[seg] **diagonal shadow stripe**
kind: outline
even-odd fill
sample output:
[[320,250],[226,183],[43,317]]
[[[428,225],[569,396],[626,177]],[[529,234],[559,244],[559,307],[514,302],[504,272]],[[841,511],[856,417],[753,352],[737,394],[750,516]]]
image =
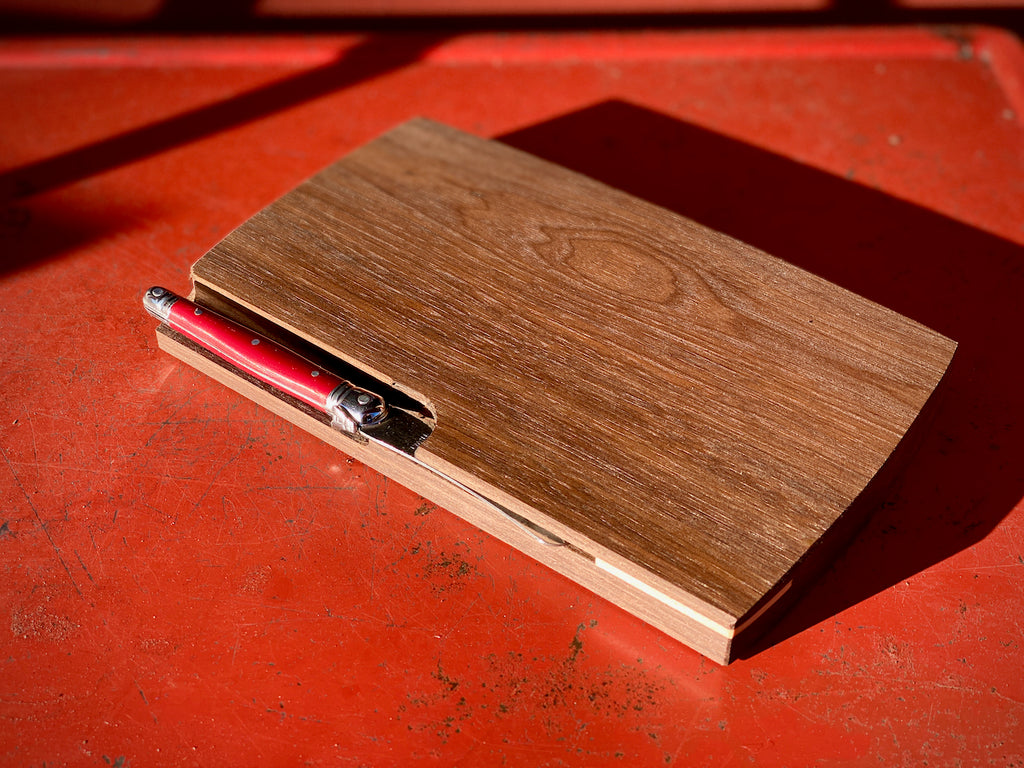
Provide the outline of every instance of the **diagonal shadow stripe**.
[[72,183],[255,120],[415,63],[428,51],[441,43],[445,36],[409,35],[375,35],[342,53],[338,60],[255,89],[221,102],[206,106],[29,164],[0,173],[0,201],[23,198]]

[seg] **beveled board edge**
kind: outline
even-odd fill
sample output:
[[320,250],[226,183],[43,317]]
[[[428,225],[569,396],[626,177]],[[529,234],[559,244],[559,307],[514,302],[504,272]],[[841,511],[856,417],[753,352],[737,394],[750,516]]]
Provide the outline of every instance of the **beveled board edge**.
[[[513,521],[427,468],[376,445],[359,443],[330,427],[325,417],[284,397],[222,361],[165,326],[157,327],[157,345],[164,351],[402,485],[455,514],[475,526],[616,605],[718,663],[727,664],[732,658],[731,650],[736,633],[748,627],[738,626],[735,618],[668,583],[573,532],[555,531],[569,536],[574,548],[543,545]],[[597,566],[596,560],[611,565],[612,569]],[[580,549],[594,556],[594,560],[578,553]],[[497,501],[508,501],[494,490]]]

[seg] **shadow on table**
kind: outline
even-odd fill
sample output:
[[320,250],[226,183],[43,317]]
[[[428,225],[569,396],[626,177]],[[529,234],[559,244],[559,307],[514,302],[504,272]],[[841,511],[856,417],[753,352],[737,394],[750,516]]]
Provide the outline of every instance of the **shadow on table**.
[[[96,217],[52,210],[36,215],[37,207],[53,208],[28,199],[49,191],[172,149],[354,85],[362,81],[412,64],[444,39],[441,35],[371,35],[326,65],[306,70],[225,100],[173,116],[0,173],[0,275],[52,257],[112,230],[123,217],[111,212]],[[33,219],[33,229],[25,230],[26,219]],[[41,229],[49,230],[42,236],[37,236]],[[25,231],[32,237],[18,237]]]
[[943,400],[917,452],[852,545],[771,632],[745,654],[750,656],[840,612],[980,541],[1011,511],[1024,494],[1024,399],[1019,394],[1024,375],[1024,344],[1019,303],[1024,293],[1024,248],[941,215],[730,138],[628,103],[610,101],[503,136],[504,142],[583,173],[738,238],[912,318],[959,342],[958,354],[945,380]]

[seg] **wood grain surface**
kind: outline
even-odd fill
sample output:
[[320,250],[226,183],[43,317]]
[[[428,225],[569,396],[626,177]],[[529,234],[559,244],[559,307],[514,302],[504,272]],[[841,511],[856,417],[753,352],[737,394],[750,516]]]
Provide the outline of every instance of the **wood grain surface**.
[[255,216],[197,262],[192,273],[198,290],[217,293],[428,404],[438,425],[416,457],[509,504],[578,544],[677,597],[688,597],[738,621],[752,612],[854,501],[898,444],[947,369],[955,343],[887,309],[703,226],[520,151],[420,119],[404,124],[346,157]]

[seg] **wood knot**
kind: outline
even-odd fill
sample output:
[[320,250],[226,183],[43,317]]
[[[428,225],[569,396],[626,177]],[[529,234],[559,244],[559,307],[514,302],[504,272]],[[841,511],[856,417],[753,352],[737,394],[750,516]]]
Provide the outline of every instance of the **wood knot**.
[[638,248],[620,241],[597,239],[575,239],[571,240],[571,250],[566,260],[566,265],[585,278],[607,289],[628,297],[663,304],[677,291],[673,271],[657,257]]

